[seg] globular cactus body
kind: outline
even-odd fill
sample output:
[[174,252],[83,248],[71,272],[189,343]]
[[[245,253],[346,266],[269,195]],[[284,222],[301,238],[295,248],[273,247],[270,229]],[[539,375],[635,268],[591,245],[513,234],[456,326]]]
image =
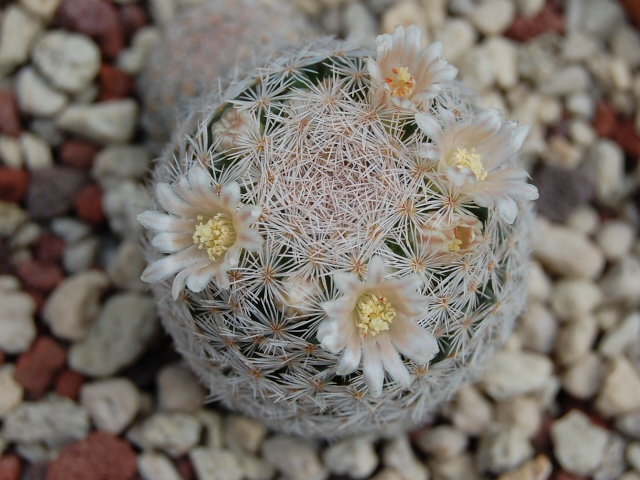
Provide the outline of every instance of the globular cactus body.
[[141,214],[140,222],[155,233],[147,250],[150,263],[142,278],[152,283],[164,323],[179,349],[216,399],[277,429],[312,436],[339,436],[406,429],[426,419],[473,371],[507,335],[524,301],[529,228],[533,220],[529,202],[538,195],[516,162],[527,129],[505,122],[496,110],[483,111],[473,104],[473,97],[453,80],[457,71],[441,58],[439,44],[422,49],[420,31],[413,27],[379,37],[377,52],[354,44],[322,39],[302,50],[282,54],[222,91],[201,116],[194,115],[188,136],[174,142],[152,174],[157,211]]

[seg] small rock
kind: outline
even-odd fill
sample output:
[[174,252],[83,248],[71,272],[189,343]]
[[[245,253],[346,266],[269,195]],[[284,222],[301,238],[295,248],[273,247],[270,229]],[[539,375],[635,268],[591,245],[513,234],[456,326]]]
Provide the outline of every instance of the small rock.
[[551,281],[538,261],[532,260],[529,271],[529,285],[527,294],[529,298],[544,302],[549,298],[551,291]]
[[640,473],[640,442],[634,442],[629,444],[626,450],[626,458],[628,462],[636,471]]
[[42,292],[47,293],[54,289],[64,278],[64,274],[61,268],[55,264],[49,264],[33,260],[28,260],[20,263],[17,268],[16,273],[18,277],[22,282],[26,288],[36,290]]
[[129,181],[124,181],[117,187],[106,191],[104,196],[103,207],[109,221],[109,225],[112,230],[124,237],[131,239],[137,239],[141,238],[143,228],[137,220],[137,216],[141,213],[149,209],[151,202],[148,191],[141,185],[137,182]]
[[0,70],[5,71],[11,71],[14,67],[23,63],[28,59],[32,43],[42,30],[42,24],[35,18],[19,6],[15,5],[9,5],[4,11],[0,33]]
[[625,121],[620,123],[620,124],[614,133],[614,139],[623,151],[627,154],[636,157],[640,156],[640,137],[636,132],[635,122],[631,120]]
[[[21,465],[19,457],[13,454],[9,454],[0,457],[0,480],[17,480],[21,478]],[[2,449],[0,447],[0,454],[2,453]]]
[[629,253],[633,245],[635,238],[635,233],[632,227],[627,222],[613,220],[605,223],[601,229],[597,233],[595,239],[602,250],[607,260],[613,261],[618,260]]
[[[200,447],[190,451],[190,457],[199,480],[240,480],[244,477],[240,459],[234,452],[224,449],[215,449]],[[295,478],[312,478],[310,477],[292,477]]]
[[54,218],[51,222],[51,228],[54,233],[61,238],[68,244],[76,242],[85,238],[92,232],[89,226],[73,218],[58,217],[60,218]]
[[574,364],[586,354],[590,351],[598,332],[597,325],[593,317],[587,315],[578,320],[571,322],[562,328],[557,338],[555,346],[555,350],[557,361],[560,365],[565,366]]
[[482,470],[487,470],[495,474],[502,473],[516,468],[526,460],[532,457],[534,452],[532,447],[526,435],[518,428],[514,426],[495,426],[483,435],[480,440],[478,455],[478,461]]
[[604,100],[600,100],[596,104],[593,122],[594,129],[600,137],[609,137],[613,136],[617,129],[618,125],[616,112],[610,104]]
[[555,455],[563,469],[577,475],[589,475],[596,469],[603,460],[605,449],[610,436],[607,431],[593,424],[586,415],[576,410],[572,411],[552,423],[550,430],[550,434],[553,442]]
[[239,462],[244,476],[248,480],[269,480],[275,477],[276,473],[275,469],[264,460],[254,455],[249,454],[245,452],[245,453],[241,455],[237,454],[237,459]]
[[26,166],[32,171],[40,169],[51,168],[53,165],[53,159],[51,151],[51,146],[41,138],[29,132],[24,132],[20,137],[21,144],[24,154]]
[[82,170],[87,170],[91,169],[94,163],[94,159],[99,150],[99,147],[92,143],[87,141],[72,139],[66,141],[61,145],[60,154],[60,158],[63,164],[72,167]]
[[640,410],[621,415],[617,418],[615,424],[616,429],[628,436],[636,440],[640,440]]
[[0,133],[12,137],[17,137],[22,133],[22,128],[19,116],[18,108],[16,100],[12,91],[6,90],[0,90]]
[[551,379],[553,366],[549,358],[543,355],[531,353],[512,351],[503,351],[496,354],[488,366],[482,382],[484,390],[493,398],[498,401],[503,401],[515,396],[540,391],[546,386]]
[[624,154],[621,148],[615,143],[609,140],[601,140],[594,143],[589,151],[588,162],[591,168],[592,176],[595,181],[596,196],[604,205],[615,205],[624,194],[623,188],[625,176],[624,169]]
[[225,438],[227,446],[231,449],[240,453],[245,452],[255,453],[259,450],[267,433],[266,428],[258,422],[252,419],[242,416],[236,415],[228,416],[225,425]]
[[88,224],[95,226],[100,226],[105,220],[105,216],[102,207],[103,190],[95,183],[89,183],[76,193],[73,200],[74,207],[77,217]]
[[0,167],[0,200],[8,202],[19,202],[26,196],[29,179],[29,174],[26,170],[19,169]]
[[[595,101],[586,93],[577,93],[570,96],[566,101],[566,107],[569,112],[575,115],[586,119],[590,119],[594,116],[595,108]],[[596,133],[594,127],[590,127],[590,135],[594,135]]]
[[608,417],[621,415],[640,408],[640,376],[629,361],[622,357],[617,357],[611,361],[601,389],[596,400],[596,408],[604,415]]
[[107,271],[110,279],[116,287],[128,290],[144,291],[149,287],[140,278],[143,271],[147,264],[138,242],[131,240],[124,240],[119,246],[114,255],[110,260],[107,266]]
[[607,358],[613,358],[624,354],[626,349],[634,345],[637,341],[640,334],[640,313],[635,312],[627,316],[621,324],[607,332],[598,345],[598,352]]
[[80,390],[84,382],[84,377],[78,373],[70,369],[64,369],[58,376],[55,383],[55,391],[57,395],[68,398],[75,401],[78,398]]
[[371,13],[369,8],[362,3],[357,1],[347,4],[343,14],[343,30],[349,35],[358,36],[361,38],[372,38],[376,36],[378,28],[376,22]]
[[52,18],[55,11],[58,7],[61,0],[20,0],[20,4],[27,10],[31,13],[41,18],[46,21],[50,20]]
[[583,62],[587,60],[598,51],[599,47],[598,43],[589,36],[581,32],[575,31],[567,34],[562,45],[561,57],[570,62]]
[[[156,380],[157,387],[158,403],[160,409],[168,411],[180,411],[193,413],[200,409],[204,401],[205,392],[194,375],[185,364],[173,364],[164,367],[159,373]],[[255,445],[255,449],[249,449],[249,451],[255,451],[259,445]],[[250,433],[249,431],[243,431],[244,435]]]
[[98,318],[92,325],[86,338],[82,341],[73,345],[70,350],[69,357],[69,364],[74,370],[94,376],[106,376],[111,375],[133,362],[142,354],[156,334],[159,328],[154,303],[151,298],[135,293],[121,293],[113,296],[106,302]]
[[354,479],[361,479],[368,478],[376,468],[378,464],[378,459],[372,443],[370,440],[363,438],[354,438],[341,441],[330,446],[323,452],[323,463],[328,466],[331,473],[338,475],[346,475]]
[[606,273],[601,282],[601,287],[606,299],[611,302],[619,302],[631,306],[640,306],[640,261],[635,258],[630,256],[626,256],[612,266]]
[[133,75],[140,73],[143,69],[150,52],[153,47],[160,39],[160,31],[155,27],[146,26],[140,29],[133,38],[131,47],[121,52],[117,59],[116,66],[127,73]]
[[52,331],[57,337],[67,340],[77,341],[85,338],[91,325],[97,316],[100,309],[99,299],[109,285],[109,281],[106,275],[99,271],[92,270],[75,274],[67,278],[59,284],[49,297],[42,312],[45,320],[49,325]]
[[573,142],[574,142],[578,145],[585,147],[588,147],[593,144],[596,138],[595,132],[593,129],[585,120],[576,119],[570,122],[569,129],[569,136]]
[[591,281],[582,279],[563,279],[556,282],[554,286],[554,290],[551,296],[551,306],[554,312],[560,319],[567,320],[574,320],[579,319],[591,313],[603,301],[603,296],[598,286]]
[[27,207],[31,216],[35,220],[47,220],[64,214],[71,210],[73,197],[86,181],[85,175],[73,169],[65,167],[54,167],[52,168],[39,169],[32,172],[27,199]]
[[135,480],[137,471],[135,452],[127,442],[106,432],[97,431],[90,434],[82,440],[67,446],[53,462],[48,466],[46,480],[68,480],[72,478],[76,480]]
[[[572,169],[562,166],[548,164],[539,168],[532,176],[532,182],[538,189],[540,197],[537,203],[538,211],[547,218],[552,221],[560,223],[566,223],[574,211],[592,199],[594,195],[594,189],[590,177],[581,169]],[[549,156],[552,148],[557,152],[558,141],[571,145],[567,140],[559,140],[559,137],[554,137],[549,145]],[[561,160],[554,155],[554,161],[566,162],[567,158]],[[581,160],[581,154],[575,157]]]
[[135,131],[138,109],[136,102],[130,99],[103,102],[91,105],[72,105],[63,112],[58,118],[58,127],[70,133],[74,133],[99,143],[125,143],[131,139]]
[[319,459],[316,451],[311,444],[302,439],[280,435],[275,435],[266,440],[263,444],[262,449],[262,454],[266,461],[287,477],[294,479],[324,480],[329,476]]
[[100,184],[106,190],[119,184],[125,179],[140,179],[148,172],[150,160],[149,153],[144,147],[126,146],[110,146],[105,148],[96,156],[94,165],[92,171],[92,175]]
[[524,348],[541,353],[549,353],[553,347],[558,329],[556,320],[542,303],[538,301],[534,301],[529,303],[526,310],[521,317],[518,327],[518,331]]
[[51,88],[32,67],[27,67],[17,72],[15,85],[18,104],[23,112],[38,117],[50,117],[61,111],[63,107],[67,104],[68,100],[66,95]]
[[447,20],[443,28],[439,33],[438,38],[443,43],[443,58],[455,65],[462,57],[475,43],[477,39],[477,34],[470,23],[463,19],[459,18],[452,18]]
[[404,0],[395,3],[388,8],[386,10],[382,16],[381,23],[381,31],[385,33],[391,33],[398,24],[407,27],[412,24],[416,24],[427,37],[428,42],[428,26],[423,16],[422,7],[416,2],[412,0]]
[[414,440],[417,447],[423,452],[429,455],[433,455],[438,458],[451,458],[459,455],[465,451],[467,444],[467,435],[457,428],[446,425],[441,425],[427,429],[420,433]]
[[513,472],[505,473],[499,476],[497,480],[547,480],[550,476],[553,470],[553,467],[549,459],[543,455],[538,455],[536,458],[525,463],[519,468]]
[[138,31],[149,23],[149,20],[145,9],[143,9],[140,5],[132,4],[121,6],[119,13],[127,43],[129,43]]
[[152,452],[142,452],[137,459],[137,464],[138,470],[143,480],[183,480],[181,476],[171,461],[163,454]]
[[564,22],[563,17],[556,9],[553,3],[546,2],[542,10],[536,15],[532,17],[524,16],[520,16],[516,17],[507,31],[506,30],[505,36],[522,42],[526,42],[545,33],[562,32],[564,27]]
[[69,399],[52,396],[45,400],[37,402],[24,402],[11,411],[5,418],[2,430],[2,436],[10,441],[26,444],[40,443],[54,449],[61,447],[86,436],[90,428],[90,422],[87,412]]
[[[442,480],[482,480],[480,474],[473,458],[470,454],[464,454],[454,458],[442,460],[436,460],[429,463],[429,469],[432,473],[435,479]],[[410,480],[407,476],[404,480]]]
[[498,86],[504,89],[509,89],[515,86],[518,82],[517,51],[512,42],[501,37],[491,37],[484,44],[485,51],[489,56],[492,61],[495,81]]
[[18,359],[14,376],[16,380],[24,387],[26,393],[33,398],[40,398],[52,384],[56,374],[63,368],[66,362],[66,350],[51,338],[45,336],[41,336],[36,339],[29,351],[21,355]]
[[94,266],[100,245],[99,239],[94,236],[92,236],[82,239],[69,245],[64,254],[63,260],[63,264],[66,271],[72,274],[83,272]]
[[452,412],[450,416],[453,424],[458,428],[470,435],[477,435],[483,431],[490,423],[492,419],[492,412],[491,405],[487,399],[474,387],[470,386],[463,386],[456,395]]
[[43,232],[38,237],[35,247],[34,255],[37,260],[44,263],[59,263],[61,260],[64,252],[65,244],[63,240],[57,236],[49,232]]
[[0,367],[0,419],[6,417],[9,412],[19,405],[22,401],[24,391],[22,386],[14,378],[14,373],[15,369],[13,365],[9,364]]
[[21,143],[15,138],[3,135],[0,135],[0,161],[10,168],[17,170],[23,167],[23,155]]
[[513,3],[507,0],[487,0],[475,8],[472,13],[470,19],[479,32],[485,35],[493,35],[502,33],[506,31],[512,23],[515,17],[515,8]]
[[604,255],[589,239],[577,232],[564,226],[550,224],[539,217],[537,223],[539,240],[534,245],[534,254],[550,272],[565,276],[571,276],[581,278],[594,278],[598,276],[604,267],[605,262]]
[[384,465],[398,471],[402,480],[429,480],[429,472],[425,466],[417,459],[411,447],[408,437],[403,434],[385,442],[382,455]]
[[575,361],[562,375],[562,384],[564,389],[576,398],[584,400],[590,399],[597,393],[601,386],[604,373],[604,366],[599,356],[592,353],[588,353]]
[[117,435],[121,433],[133,420],[137,414],[140,407],[140,395],[136,387],[130,380],[123,378],[113,378],[86,384],[82,388],[80,394],[80,402],[89,412],[96,427],[101,430]]
[[144,440],[154,447],[166,452],[173,457],[177,457],[186,453],[198,443],[202,426],[195,415],[178,412],[173,413],[157,413],[148,418],[143,424],[141,428],[141,433]]
[[532,438],[540,429],[542,420],[540,406],[537,401],[529,397],[523,396],[517,396],[508,401],[498,404],[496,410],[496,419],[498,423],[515,427],[528,438]]
[[591,81],[588,72],[581,66],[573,65],[565,67],[554,75],[549,82],[541,86],[541,91],[546,94],[551,95],[567,95],[583,91],[590,85]]
[[617,2],[596,0],[584,0],[578,2],[574,1],[568,2],[566,15],[569,20],[567,27],[568,31],[578,30],[605,41],[618,26],[625,24],[624,15],[621,8]]
[[630,68],[635,68],[640,66],[640,35],[636,29],[626,25],[619,25],[612,34],[611,43],[611,50],[616,57],[621,59],[627,63]]
[[97,100],[99,102],[110,100],[124,99],[133,95],[135,88],[135,83],[133,77],[119,69],[103,63],[100,68],[98,76],[100,88],[100,93]]
[[224,444],[224,431],[222,418],[219,413],[213,410],[207,410],[203,409],[197,412],[197,417],[204,426],[206,432],[205,445],[210,448],[217,449],[222,448]]
[[96,76],[100,65],[100,51],[92,41],[83,35],[57,30],[53,30],[43,35],[34,46],[32,54],[33,62],[42,74],[57,88],[70,93],[79,93],[88,87]]
[[0,349],[8,354],[17,354],[28,350],[36,335],[36,328],[34,320],[34,314],[36,309],[36,305],[33,299],[28,295],[22,292],[0,289]]
[[[26,212],[20,208],[17,204],[0,201],[0,238],[4,238],[12,236],[29,218]],[[9,265],[9,251],[6,249],[6,257],[5,254],[4,245],[0,247],[0,256],[4,261],[0,263],[1,266],[6,268],[0,268],[0,272],[7,273],[11,270],[6,267]]]
[[596,470],[593,475],[593,480],[619,480],[621,476],[626,468],[625,455],[625,448],[628,442],[616,433],[612,433],[606,446],[602,461]]
[[176,13],[177,6],[175,0],[152,0],[149,5],[150,11],[151,16],[155,23],[161,25],[165,25],[175,17]]

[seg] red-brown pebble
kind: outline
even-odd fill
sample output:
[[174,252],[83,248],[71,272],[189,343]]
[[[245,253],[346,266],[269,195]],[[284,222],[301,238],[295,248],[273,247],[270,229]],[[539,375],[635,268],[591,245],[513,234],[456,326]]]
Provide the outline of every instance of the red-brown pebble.
[[549,1],[538,15],[531,17],[518,16],[504,35],[517,41],[525,42],[545,33],[554,32],[562,33],[564,26],[563,18],[554,6]]
[[72,139],[73,140],[68,140],[63,143],[60,150],[60,156],[62,163],[68,166],[83,170],[88,170],[92,167],[96,155],[99,150],[99,147],[88,141]]
[[65,248],[65,241],[50,232],[44,232],[39,236],[35,246],[35,258],[41,262],[46,263],[59,263],[62,259]]
[[22,130],[17,103],[14,94],[8,90],[0,90],[0,133],[8,136],[17,137],[21,134]]
[[129,4],[123,6],[120,10],[120,16],[126,40],[129,43],[137,31],[149,23],[148,16],[143,8],[136,4]]
[[99,45],[104,57],[110,59],[114,59],[124,47],[124,35],[120,17],[114,5],[107,1],[101,0],[63,0],[56,13],[56,23],[65,28],[83,33],[95,39]]
[[54,166],[56,167],[38,169],[31,172],[29,187],[26,200],[26,207],[33,220],[48,220],[67,213],[72,209],[74,196],[87,181],[87,174],[74,168],[62,166]]
[[4,351],[0,349],[0,365],[4,364],[5,360],[5,353]]
[[0,480],[17,480],[20,478],[21,470],[21,466],[19,458],[16,455],[10,454],[0,457]]
[[135,478],[137,473],[135,452],[127,442],[106,432],[94,431],[84,439],[69,445],[63,449],[57,459],[50,463],[47,473],[46,480],[131,480]]
[[187,456],[181,456],[176,461],[176,466],[179,473],[185,480],[196,480],[195,470],[189,457]]
[[70,369],[64,369],[58,376],[55,383],[55,390],[58,395],[66,397],[75,400],[78,398],[80,389],[84,382],[84,377],[80,374]]
[[103,194],[101,188],[96,184],[92,183],[85,186],[78,192],[74,198],[74,205],[77,216],[82,220],[94,226],[100,225],[105,219],[105,218],[102,206],[102,198]]
[[560,470],[555,473],[551,479],[552,480],[588,480],[588,477],[580,476],[575,475],[562,470]]
[[8,202],[20,202],[26,195],[28,189],[29,175],[27,171],[20,169],[16,169],[5,167],[0,167],[0,200]]
[[66,353],[65,349],[49,336],[42,336],[37,338],[31,346],[30,350],[20,355],[16,363],[16,367],[14,375],[15,380],[22,385],[27,396],[31,399],[39,399],[53,383],[56,375],[65,366],[66,360]]
[[630,17],[635,23],[640,28],[640,3],[636,0],[620,0],[620,2],[626,10]]
[[24,293],[28,294],[33,300],[35,302],[36,308],[35,312],[38,314],[40,313],[46,301],[47,297],[43,292],[37,290],[26,288],[28,289],[23,289]]
[[59,265],[52,263],[45,263],[35,260],[27,260],[18,265],[16,271],[18,277],[26,289],[33,289],[42,292],[49,292],[55,288],[64,278],[64,273]]
[[121,99],[131,96],[133,93],[135,86],[133,78],[122,71],[108,64],[102,64],[100,68],[99,75],[100,92],[97,100],[101,101]]
[[640,156],[640,136],[636,133],[633,120],[630,119],[621,123],[616,130],[614,135],[614,139],[626,154],[636,158],[637,160]]
[[46,480],[47,463],[32,463],[26,465],[22,476],[21,480]]
[[605,101],[601,100],[596,104],[593,121],[593,128],[600,137],[611,137],[615,132],[618,126],[617,114],[611,105]]

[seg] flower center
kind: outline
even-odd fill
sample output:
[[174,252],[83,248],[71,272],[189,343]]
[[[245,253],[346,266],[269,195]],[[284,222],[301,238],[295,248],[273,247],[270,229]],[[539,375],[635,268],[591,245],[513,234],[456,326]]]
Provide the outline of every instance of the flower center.
[[407,67],[401,67],[399,68],[392,68],[391,71],[393,75],[390,77],[385,77],[384,81],[389,85],[391,95],[394,96],[405,97],[411,94],[416,81],[409,71]]
[[485,180],[487,173],[482,163],[480,155],[476,153],[475,149],[458,148],[452,156],[452,165],[459,167],[465,167],[470,169],[475,175],[477,180],[480,181]]
[[193,236],[194,243],[201,249],[206,249],[209,257],[213,261],[215,261],[224,254],[235,241],[236,237],[236,233],[232,221],[225,214],[219,213],[204,223],[204,217],[200,215],[196,218],[201,222],[195,228],[195,232]]
[[461,227],[455,227],[453,230],[454,236],[455,238],[448,243],[448,248],[449,252],[454,252],[460,250],[460,248],[463,242],[462,241],[462,234],[460,228]]
[[395,310],[387,299],[378,293],[374,294],[363,294],[358,301],[356,308],[356,316],[357,314],[356,325],[360,328],[363,339],[369,332],[374,336],[383,331],[389,330],[389,326],[396,314]]

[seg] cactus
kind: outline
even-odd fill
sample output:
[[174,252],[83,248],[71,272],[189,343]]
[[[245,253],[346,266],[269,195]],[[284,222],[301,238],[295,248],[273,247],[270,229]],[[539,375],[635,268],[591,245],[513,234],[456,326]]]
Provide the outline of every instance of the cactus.
[[297,41],[312,30],[304,16],[282,0],[207,0],[199,5],[192,5],[183,11],[165,27],[160,40],[151,51],[146,66],[139,79],[139,90],[144,106],[143,124],[151,140],[161,145],[169,137],[179,121],[191,109],[201,107],[196,101],[221,79],[225,79],[268,55],[272,50]]
[[473,95],[453,79],[458,71],[441,58],[440,43],[423,48],[420,29],[398,27],[393,34],[379,36],[376,51],[352,41],[319,40],[301,50],[282,53],[219,93],[202,115],[194,114],[184,137],[175,141],[156,166],[152,181],[156,211],[143,212],[138,219],[150,231],[144,280],[151,283],[163,321],[178,348],[210,391],[211,399],[256,418],[275,429],[319,438],[404,430],[429,418],[506,336],[524,303],[529,234],[533,216],[530,202],[538,196],[516,159],[528,129],[503,121],[500,112],[476,107]]

